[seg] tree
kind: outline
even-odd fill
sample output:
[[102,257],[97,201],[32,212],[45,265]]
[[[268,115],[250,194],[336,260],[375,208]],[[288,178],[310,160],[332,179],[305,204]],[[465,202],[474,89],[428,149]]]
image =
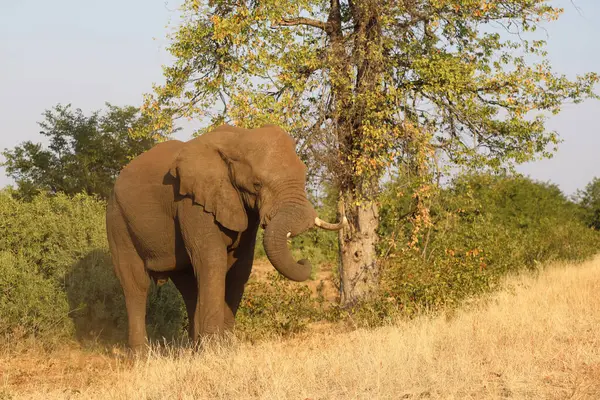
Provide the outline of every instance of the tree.
[[19,195],[28,198],[41,190],[53,193],[62,192],[70,195],[82,192],[106,198],[110,193],[115,179],[121,169],[130,159],[151,147],[156,141],[151,137],[132,137],[129,132],[140,129],[148,123],[149,117],[141,115],[138,108],[132,106],[120,107],[107,104],[105,112],[96,111],[87,116],[79,109],[73,110],[70,105],[65,106],[59,105],[44,112],[44,120],[38,124],[42,129],[40,133],[50,139],[47,149],[41,143],[25,142],[11,150],[5,149],[3,154],[6,160],[2,163],[10,177],[16,180]]
[[597,230],[600,230],[600,178],[594,177],[591,182],[586,185],[585,189],[576,191],[575,199],[583,209],[583,218],[585,223],[589,226]]
[[266,123],[277,123],[297,138],[300,152],[311,164],[313,177],[333,181],[339,193],[339,212],[348,215],[349,227],[340,233],[342,301],[347,304],[366,297],[377,285],[379,270],[376,254],[378,215],[377,196],[383,174],[390,166],[409,171],[417,186],[413,195],[414,210],[408,215],[414,226],[413,243],[421,240],[421,227],[430,223],[426,200],[431,195],[431,174],[448,165],[501,168],[550,154],[559,140],[556,133],[545,130],[546,115],[559,112],[564,100],[578,101],[594,96],[592,89],[599,76],[592,72],[573,79],[553,73],[544,48],[545,42],[535,37],[535,29],[542,23],[556,19],[561,11],[542,0],[299,0],[257,1],[249,0],[186,0],[182,6],[183,22],[173,36],[169,50],[176,60],[164,70],[166,81],[145,98],[144,110],[158,126],[169,127],[177,117],[203,118],[208,128],[223,122],[252,127]]

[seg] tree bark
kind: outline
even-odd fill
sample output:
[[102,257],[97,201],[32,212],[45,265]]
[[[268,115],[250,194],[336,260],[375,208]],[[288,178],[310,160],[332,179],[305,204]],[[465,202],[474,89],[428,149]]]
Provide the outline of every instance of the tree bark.
[[340,296],[342,305],[351,305],[359,301],[367,299],[377,290],[380,274],[378,263],[375,250],[378,239],[376,232],[378,225],[378,208],[376,203],[367,204],[363,203],[354,207],[346,207],[346,201],[342,198],[339,202],[339,208],[340,214],[346,214],[350,222],[348,228],[341,230],[339,234],[340,262],[339,266],[340,278]]

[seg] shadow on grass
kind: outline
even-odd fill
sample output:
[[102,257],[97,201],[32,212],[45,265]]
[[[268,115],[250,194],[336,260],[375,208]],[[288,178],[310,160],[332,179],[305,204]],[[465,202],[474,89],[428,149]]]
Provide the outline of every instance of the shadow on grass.
[[[123,291],[113,269],[110,253],[105,249],[94,249],[72,267],[65,279],[66,290],[77,339],[81,342],[87,344],[125,344],[127,340],[127,316]],[[170,280],[167,284],[158,287],[152,283],[148,299],[146,322],[148,337],[152,342],[177,341],[186,334],[187,318],[182,298]]]

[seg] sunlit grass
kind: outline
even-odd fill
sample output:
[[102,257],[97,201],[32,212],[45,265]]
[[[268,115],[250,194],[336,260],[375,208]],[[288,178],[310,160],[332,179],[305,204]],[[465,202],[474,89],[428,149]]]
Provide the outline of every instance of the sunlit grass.
[[340,333],[325,332],[308,334],[292,339],[254,344],[236,342],[225,346],[213,346],[199,355],[186,348],[163,349],[135,362],[121,360],[117,357],[78,352],[58,354],[55,359],[36,359],[34,354],[21,359],[0,359],[0,397],[41,399],[64,398],[143,399],[375,399],[424,398],[456,399],[473,398],[553,398],[600,399],[600,257],[583,265],[550,267],[535,277],[525,274],[507,279],[505,290],[449,316],[422,317],[383,328]]

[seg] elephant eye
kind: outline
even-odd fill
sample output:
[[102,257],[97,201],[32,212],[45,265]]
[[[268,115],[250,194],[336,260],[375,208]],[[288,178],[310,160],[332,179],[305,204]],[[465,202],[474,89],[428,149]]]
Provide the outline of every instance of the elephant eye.
[[255,182],[254,184],[254,188],[257,192],[258,191],[262,188],[262,184],[259,182]]

